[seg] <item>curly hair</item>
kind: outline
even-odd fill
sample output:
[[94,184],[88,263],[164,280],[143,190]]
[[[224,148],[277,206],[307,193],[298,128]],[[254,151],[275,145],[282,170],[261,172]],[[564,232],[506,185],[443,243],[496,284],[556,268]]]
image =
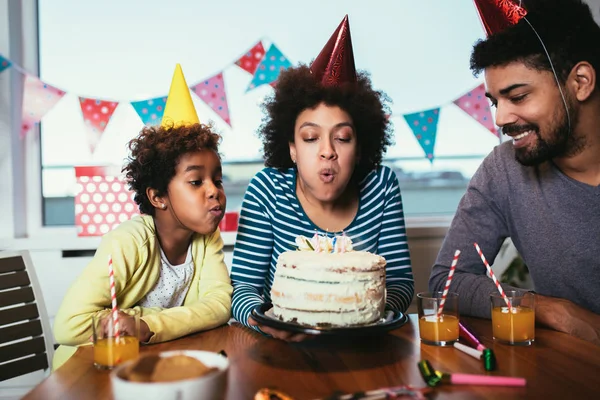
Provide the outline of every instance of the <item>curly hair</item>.
[[155,215],[155,211],[146,194],[146,188],[156,189],[159,195],[165,195],[168,185],[176,173],[176,168],[180,159],[184,154],[207,149],[215,151],[219,157],[218,145],[222,137],[212,131],[212,125],[194,124],[189,126],[166,127],[160,126],[147,126],[143,128],[138,136],[130,141],[128,145],[130,154],[122,171],[126,173],[125,178],[129,188],[135,192],[134,200],[139,206],[140,212],[150,215]]
[[337,86],[325,86],[316,80],[306,64],[283,71],[279,76],[274,95],[270,96],[263,104],[265,115],[258,133],[262,140],[265,165],[269,167],[288,168],[293,166],[289,151],[289,143],[294,143],[294,130],[297,117],[302,111],[316,107],[321,103],[331,106],[337,106],[349,114],[352,119],[357,135],[357,146],[360,151],[360,159],[355,171],[355,177],[359,178],[380,165],[387,147],[392,144],[391,135],[391,125],[387,118],[390,113],[388,104],[389,100],[385,93],[373,89],[368,74],[359,71],[357,83],[353,84],[349,83]]
[[[588,5],[583,0],[527,0],[524,4],[528,14],[516,24],[504,30],[476,43],[471,54],[470,67],[476,77],[483,70],[489,67],[505,65],[515,61],[524,63],[527,67],[540,71],[552,71],[553,64],[560,83],[564,84],[573,67],[579,62],[588,61],[596,71],[600,71],[600,28],[593,18]],[[542,40],[552,60],[552,66],[536,33],[537,32]],[[596,79],[596,88],[600,85]]]

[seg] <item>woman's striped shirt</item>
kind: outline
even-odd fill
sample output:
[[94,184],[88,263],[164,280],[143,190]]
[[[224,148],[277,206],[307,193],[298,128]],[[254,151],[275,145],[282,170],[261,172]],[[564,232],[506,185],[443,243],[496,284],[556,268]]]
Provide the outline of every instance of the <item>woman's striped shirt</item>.
[[[239,224],[234,250],[231,276],[233,287],[232,310],[234,318],[246,325],[252,309],[265,301],[270,302],[270,293],[278,257],[282,252],[296,249],[295,238],[300,235],[311,237],[316,233],[320,235],[336,235],[342,232],[326,232],[319,228],[308,218],[298,200],[296,193],[296,171],[292,168],[285,170],[265,168],[253,177],[245,194],[240,213]],[[359,207],[355,218],[343,232],[350,237],[355,249],[382,255],[387,261],[386,269],[387,307],[404,312],[413,300],[414,284],[406,233],[400,189],[396,175],[390,168],[383,166],[370,172],[359,184]]]

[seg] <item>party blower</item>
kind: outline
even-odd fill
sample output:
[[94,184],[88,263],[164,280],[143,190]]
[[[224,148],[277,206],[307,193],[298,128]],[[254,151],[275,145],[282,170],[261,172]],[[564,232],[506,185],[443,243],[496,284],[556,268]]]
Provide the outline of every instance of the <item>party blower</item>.
[[496,367],[496,360],[495,355],[492,349],[486,348],[472,332],[463,322],[459,322],[459,337],[466,342],[475,348],[471,348],[460,343],[454,343],[454,347],[463,352],[475,358],[483,361],[483,364],[486,371],[493,371]]
[[465,385],[498,386],[512,386],[521,387],[526,385],[526,380],[522,378],[497,376],[479,375],[454,373],[454,374],[445,373],[434,369],[427,360],[423,360],[418,363],[419,370],[427,385],[431,387],[435,387],[442,384]]

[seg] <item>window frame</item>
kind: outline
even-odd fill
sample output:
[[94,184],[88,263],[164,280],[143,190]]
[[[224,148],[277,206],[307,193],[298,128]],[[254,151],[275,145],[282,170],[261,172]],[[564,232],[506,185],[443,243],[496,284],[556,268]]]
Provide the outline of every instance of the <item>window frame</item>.
[[[20,248],[53,250],[60,249],[95,249],[100,242],[100,237],[78,237],[76,226],[44,226],[43,221],[43,205],[40,130],[38,125],[22,141],[19,137],[21,106],[20,101],[10,101],[12,121],[10,138],[13,160],[11,166],[12,187],[8,196],[13,199],[7,210],[13,215],[12,235],[3,241],[2,248]],[[11,57],[30,73],[39,75],[39,49],[38,0],[31,0],[24,2],[7,2],[8,14],[11,27]],[[444,236],[454,216],[453,214],[443,215],[406,217],[407,234],[412,238],[438,238]],[[21,74],[11,70],[11,100],[19,100],[22,94],[15,95],[18,90],[22,90],[24,80]],[[235,240],[235,233],[223,233],[225,244],[232,245]],[[16,58],[14,49],[24,49]],[[6,234],[0,229],[0,237]],[[25,186],[17,185],[24,180]]]

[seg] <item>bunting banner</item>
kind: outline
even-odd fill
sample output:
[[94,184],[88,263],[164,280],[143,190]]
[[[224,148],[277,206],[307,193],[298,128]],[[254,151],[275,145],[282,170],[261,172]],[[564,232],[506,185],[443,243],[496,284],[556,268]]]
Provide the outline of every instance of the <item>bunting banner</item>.
[[42,118],[60,101],[65,94],[65,92],[41,81],[36,77],[30,74],[26,74],[23,92],[23,102],[21,128],[20,135],[22,139],[35,125],[39,123]]
[[283,54],[275,44],[272,44],[257,67],[252,80],[246,90],[246,92],[265,84],[273,84],[277,79],[281,71],[291,67],[291,63]]
[[405,114],[404,117],[406,121],[411,128],[417,140],[423,149],[426,157],[432,164],[434,159],[434,151],[440,108],[437,108],[410,114]]
[[12,65],[11,61],[5,58],[1,55],[0,56],[0,73],[7,69]]
[[100,140],[101,136],[109,122],[119,102],[105,101],[97,99],[79,97],[81,109],[86,129],[87,137],[91,152],[93,154]]
[[223,77],[223,73],[219,71],[219,73],[192,87],[192,91],[201,99],[226,123],[231,127],[231,123],[229,113],[229,109],[225,89],[225,83]]
[[[262,85],[276,86],[279,74],[293,64],[272,41],[266,52],[262,39],[233,62],[212,76],[190,86],[191,91],[202,101],[222,120],[232,128],[232,118],[229,107],[224,72],[230,66],[235,65],[252,75],[251,82],[246,86],[245,93]],[[432,163],[436,157],[434,152],[439,114],[443,107],[449,104],[458,107],[499,139],[500,133],[495,124],[489,102],[485,95],[485,86],[480,84],[451,102],[431,109],[402,115],[413,132],[427,159]],[[25,135],[66,93],[44,82],[23,69],[7,58],[0,55],[0,72],[12,67],[26,76],[23,99],[23,123],[20,136]],[[108,101],[92,98],[78,97],[86,128],[86,133],[91,151],[94,152],[119,102]],[[144,125],[159,125],[162,119],[167,96],[165,95],[144,100],[128,101],[134,109]],[[385,115],[388,119],[397,114]]]
[[254,74],[259,64],[265,55],[265,50],[262,41],[259,41],[247,52],[235,62],[236,65],[245,70],[250,74]]
[[158,125],[161,123],[167,98],[165,95],[161,97],[139,101],[132,101],[131,103],[136,112],[141,119],[143,124],[150,126]]
[[481,84],[454,101],[456,105],[477,121],[493,134],[499,138],[500,138],[499,130],[495,126],[492,115],[489,101],[485,95],[485,85]]

